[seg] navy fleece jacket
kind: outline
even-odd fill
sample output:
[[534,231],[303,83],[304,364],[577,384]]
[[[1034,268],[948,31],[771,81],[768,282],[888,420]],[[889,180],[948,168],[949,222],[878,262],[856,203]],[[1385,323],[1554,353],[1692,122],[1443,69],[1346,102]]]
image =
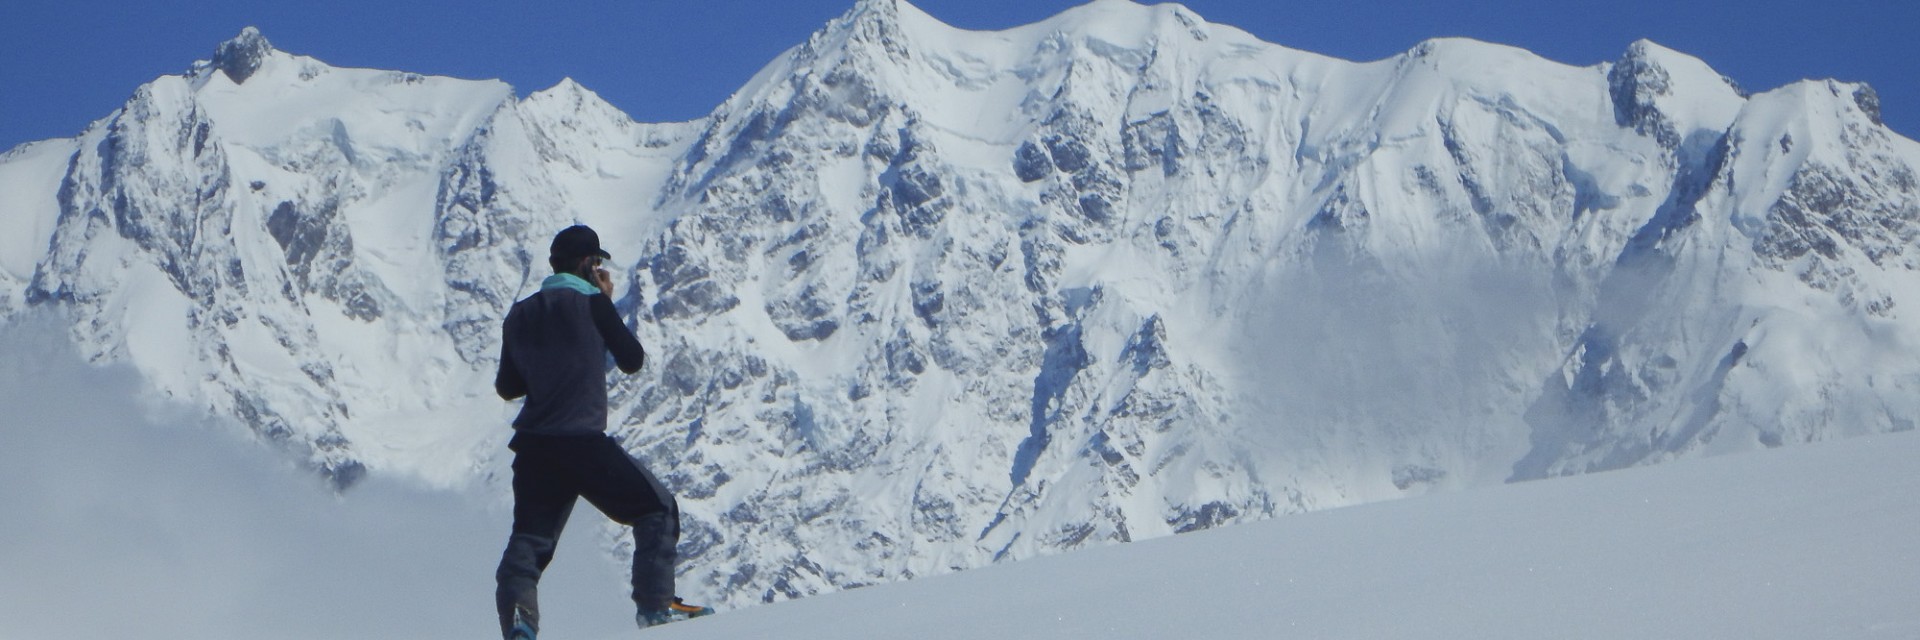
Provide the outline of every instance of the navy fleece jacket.
[[640,370],[646,355],[636,336],[623,323],[609,298],[585,280],[572,274],[558,274],[544,280],[541,291],[514,304],[505,319],[499,369],[495,381],[496,392],[504,399],[527,398],[512,426],[522,432],[549,435],[580,435],[602,433],[607,429],[606,355],[610,353],[619,369],[628,374]]

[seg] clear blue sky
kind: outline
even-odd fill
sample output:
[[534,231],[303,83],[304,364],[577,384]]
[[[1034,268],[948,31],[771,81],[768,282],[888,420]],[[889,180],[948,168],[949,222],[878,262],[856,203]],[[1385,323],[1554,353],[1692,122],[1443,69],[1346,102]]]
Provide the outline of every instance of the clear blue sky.
[[[705,115],[767,62],[855,4],[853,0],[570,0],[551,4],[521,0],[334,0],[327,2],[263,2],[259,0],[5,0],[0,3],[0,151],[30,140],[71,136],[119,106],[137,86],[158,76],[180,72],[248,25],[257,26],[279,48],[341,66],[382,68],[467,78],[504,78],[523,96],[571,76],[642,122],[686,120]],[[1886,122],[1904,135],[1920,138],[1920,2],[1909,0],[1189,0],[1183,3],[1210,21],[1238,26],[1269,42],[1348,59],[1369,60],[1392,56],[1431,36],[1463,36],[1527,48],[1553,60],[1584,66],[1617,58],[1631,41],[1645,37],[1701,58],[1749,90],[1760,91],[1808,77],[1870,82],[1880,92]],[[917,6],[952,25],[970,29],[998,29],[1037,21],[1080,3],[1076,0],[913,0]]]

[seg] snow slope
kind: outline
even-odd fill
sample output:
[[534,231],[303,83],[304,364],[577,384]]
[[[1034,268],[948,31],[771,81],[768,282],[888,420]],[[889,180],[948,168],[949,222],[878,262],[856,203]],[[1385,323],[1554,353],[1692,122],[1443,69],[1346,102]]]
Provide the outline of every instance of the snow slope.
[[[1910,639],[1920,635],[1912,576],[1919,575],[1920,433],[1900,433],[1404,499],[1316,512],[767,605],[746,604],[711,618],[647,631],[648,638],[1586,638]],[[266,457],[178,405],[159,410],[130,366],[89,367],[66,345],[46,339],[59,325],[34,321],[0,330],[0,348],[33,358],[0,361],[0,402],[8,407],[9,446],[0,449],[0,565],[0,638],[269,638],[292,640],[352,637],[421,640],[494,637],[490,570],[508,529],[508,508],[495,494],[427,490],[375,476],[343,500],[303,472]],[[636,638],[620,572],[604,559],[592,527],[576,527],[564,541],[542,589],[548,635],[557,638]],[[582,505],[575,523],[599,517]]]
[[707,638],[1019,638],[1594,638],[1913,638],[1920,635],[1913,577],[1920,574],[1920,545],[1912,537],[1920,516],[1920,434],[1903,433],[1349,507],[980,569],[952,575],[740,610],[649,633],[664,640]]
[[20,146],[0,156],[0,211],[6,212],[7,230],[0,251],[0,285],[6,293],[0,295],[0,318],[24,307],[25,284],[31,278],[39,258],[44,255],[60,212],[57,200],[47,197],[46,185],[59,183],[66,170],[65,166],[76,150],[77,142],[70,140],[50,140]]
[[0,159],[0,224],[25,232],[0,241],[0,317],[57,309],[89,360],[131,364],[158,393],[238,422],[345,488],[371,475],[499,491],[509,405],[489,389],[502,313],[541,279],[550,233],[574,221],[596,225],[613,250],[620,308],[652,353],[640,375],[613,378],[612,433],[670,483],[684,508],[683,579],[688,595],[728,604],[773,601],[1372,501],[1914,428],[1920,400],[1920,145],[1884,127],[1870,87],[1814,80],[1751,94],[1726,83],[1706,62],[1643,40],[1609,63],[1577,68],[1498,44],[1439,38],[1384,60],[1348,62],[1265,42],[1177,6],[1098,0],[1033,25],[993,33],[957,30],[901,0],[859,0],[699,121],[638,124],[571,80],[523,97],[502,83],[338,67],[278,49],[249,29],[179,75],[157,78],[73,139],[26,146]]

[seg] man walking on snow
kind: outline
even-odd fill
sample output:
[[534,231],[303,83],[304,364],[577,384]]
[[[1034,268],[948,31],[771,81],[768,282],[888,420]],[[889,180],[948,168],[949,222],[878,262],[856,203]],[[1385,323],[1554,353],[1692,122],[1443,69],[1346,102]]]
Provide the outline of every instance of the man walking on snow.
[[527,398],[512,427],[517,431],[508,446],[516,454],[513,464],[514,517],[512,533],[496,573],[496,601],[503,635],[510,640],[533,640],[538,630],[537,584],[554,553],[558,538],[578,497],[583,497],[614,521],[633,527],[632,597],[638,608],[637,623],[645,627],[712,613],[708,608],[683,604],[673,593],[679,526],[677,504],[665,487],[607,433],[606,357],[609,353],[622,373],[637,373],[645,359],[643,347],[614,310],[610,275],[598,265],[611,256],[601,248],[596,232],[581,224],[561,231],[551,243],[549,263],[556,273],[543,282],[540,291],[513,305],[505,320],[496,390],[503,399]]

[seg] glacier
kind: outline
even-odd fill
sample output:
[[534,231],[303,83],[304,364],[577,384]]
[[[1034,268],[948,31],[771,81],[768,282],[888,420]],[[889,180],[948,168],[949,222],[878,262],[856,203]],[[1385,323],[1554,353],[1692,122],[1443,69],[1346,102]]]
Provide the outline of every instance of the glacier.
[[641,375],[612,379],[614,433],[673,487],[684,509],[682,588],[719,604],[772,601],[1348,504],[1913,428],[1920,378],[1916,325],[1920,144],[1886,128],[1870,86],[1815,79],[1752,94],[1692,57],[1643,40],[1609,63],[1577,68],[1494,43],[1438,38],[1383,61],[1349,62],[1265,42],[1176,5],[1097,0],[1039,23],[993,33],[956,30],[903,0],[861,0],[697,121],[641,124],[571,80],[521,98],[505,83],[341,67],[278,50],[251,28],[178,75],[158,78],[74,138],[26,144],[0,158],[0,319],[58,308],[87,359],[132,364],[155,393],[239,421],[261,442],[293,452],[342,489],[373,473],[440,486],[498,483],[511,408],[490,394],[500,317],[544,275],[543,243],[568,223],[594,225],[615,257],[618,303],[653,356]]

